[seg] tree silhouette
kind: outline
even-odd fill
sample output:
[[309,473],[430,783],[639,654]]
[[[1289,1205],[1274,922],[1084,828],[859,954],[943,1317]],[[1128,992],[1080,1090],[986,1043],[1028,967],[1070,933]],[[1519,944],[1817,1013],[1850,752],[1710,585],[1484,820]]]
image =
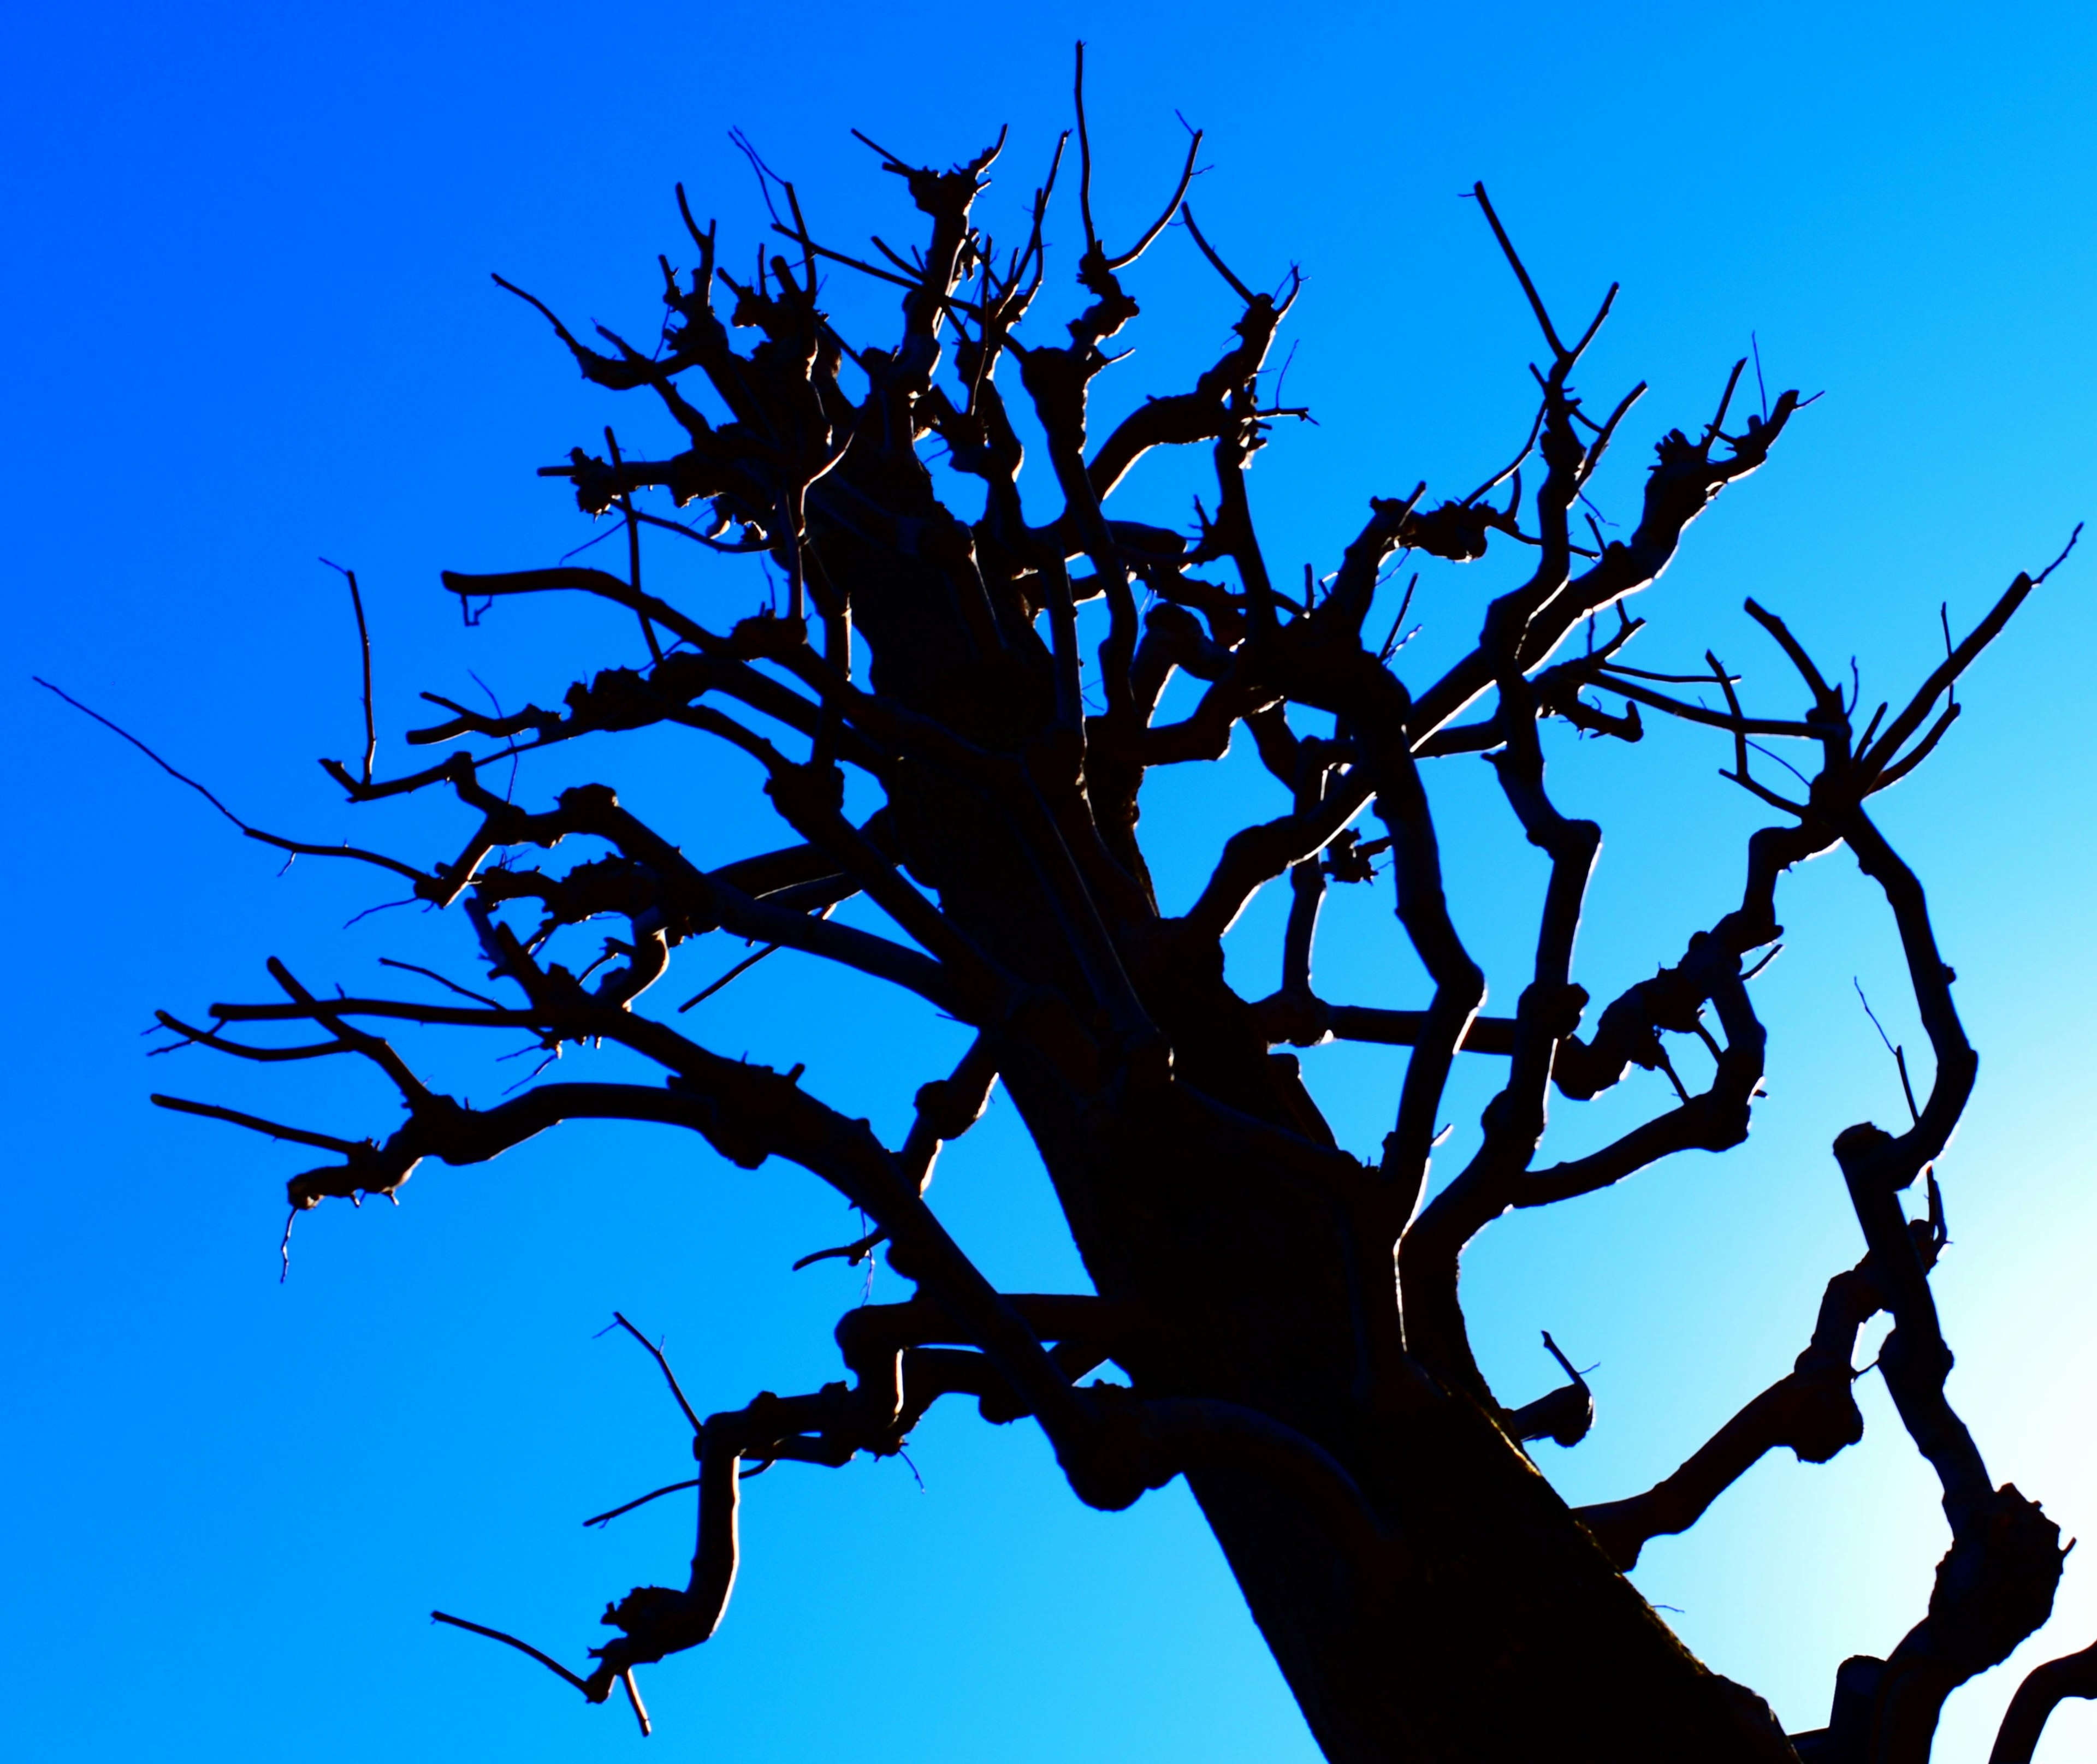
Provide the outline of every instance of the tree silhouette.
[[[469,618],[513,594],[595,596],[628,611],[649,663],[580,680],[559,708],[447,713],[410,742],[447,748],[436,764],[400,777],[375,775],[368,644],[360,764],[326,763],[353,802],[449,792],[474,823],[449,863],[243,832],[295,852],[347,857],[464,915],[487,978],[442,997],[321,993],[272,963],[282,996],[211,1005],[208,1023],[160,1015],[178,1044],[266,1062],[352,1054],[378,1066],[406,1112],[384,1136],[358,1140],[199,1101],[155,1101],[312,1146],[331,1161],[290,1184],[293,1208],[394,1193],[423,1160],[484,1162],[559,1123],[602,1118],[656,1123],[698,1134],[733,1164],[797,1163],[834,1186],[869,1221],[866,1236],[822,1254],[858,1261],[883,1247],[915,1294],[849,1311],[837,1327],[848,1381],[701,1417],[646,1337],[694,1431],[698,1538],[689,1578],[610,1604],[586,1673],[495,1627],[440,1617],[531,1653],[595,1703],[620,1690],[646,1722],[635,1672],[706,1641],[731,1592],[741,1480],[780,1460],[835,1466],[899,1451],[936,1400],[965,1394],[995,1423],[1031,1419],[1082,1501],[1116,1510],[1184,1474],[1324,1754],[1338,1764],[1385,1759],[1924,1760],[1944,1700],[2050,1613],[2063,1554],[2055,1526],[2012,1485],[1998,1486],[1944,1393],[1950,1355],[1927,1276],[1946,1238],[1933,1168],[1967,1103],[1975,1058],[1920,885],[1867,812],[1937,746],[1959,713],[1955,685],[2051,567],[2020,576],[1897,711],[1832,685],[1775,612],[1747,609],[1797,676],[1806,708],[1753,711],[1708,650],[1704,670],[1657,673],[1624,658],[1642,621],[1626,603],[1663,572],[1690,523],[1762,465],[1803,404],[1788,390],[1736,422],[1736,362],[1702,427],[1661,438],[1635,532],[1612,540],[1574,515],[1636,387],[1598,420],[1572,378],[1612,303],[1566,341],[1481,185],[1472,192],[1543,339],[1529,435],[1463,498],[1376,498],[1330,574],[1278,584],[1256,536],[1246,468],[1281,420],[1307,413],[1261,401],[1270,350],[1301,283],[1258,292],[1202,232],[1187,199],[1199,135],[1154,225],[1123,245],[1094,223],[1081,63],[1075,129],[1054,146],[1021,238],[1000,252],[971,217],[999,143],[952,170],[936,171],[868,142],[918,217],[918,243],[855,256],[815,235],[792,186],[751,155],[782,241],[745,283],[678,195],[694,262],[682,278],[666,258],[660,345],[650,351],[537,308],[595,386],[658,400],[686,439],[672,457],[576,450],[547,473],[627,542],[625,574],[584,567],[446,576]],[[1790,866],[1838,845],[1880,886],[1904,953],[1934,1069],[1899,1132],[1859,1125],[1835,1141],[1866,1253],[1830,1281],[1795,1365],[1643,1493],[1569,1509],[1522,1449],[1587,1432],[1593,1405],[1581,1375],[1511,1408],[1489,1388],[1469,1347],[1458,1283],[1466,1244],[1509,1209],[1552,1206],[1618,1182],[1671,1154],[1743,1140],[1765,1068],[1750,983],[1773,950]],[[1648,1539],[1692,1525],[1765,1452],[1821,1463],[1862,1437],[1854,1365],[1859,1330],[1881,1311],[1894,1324],[1876,1361],[1903,1423],[1937,1474],[1951,1534],[1927,1611],[1888,1658],[1845,1662],[1828,1727],[1788,1739],[1754,1695],[1696,1662],[1624,1577]],[[1596,738],[1637,742],[1643,715],[1717,732],[1734,781],[1772,812],[1749,842],[1738,904],[1592,1015],[1574,962],[1584,895],[1600,843],[1552,801],[1541,725],[1551,719]],[[646,1008],[682,951],[727,937],[760,945],[704,997],[777,948],[885,981],[975,1038],[897,1146],[825,1104],[787,1072],[723,1056]],[[762,767],[781,848],[703,869],[611,787],[520,803],[484,780],[515,757],[583,736],[676,725]],[[1532,974],[1510,1015],[1491,1015],[1445,895],[1424,768],[1452,755],[1483,755],[1524,837],[1549,860]],[[1001,1083],[1053,1182],[1096,1292],[998,1290],[926,1199],[941,1144],[965,1134]],[[1123,278],[1172,227],[1226,283],[1241,307],[1230,345],[1189,389],[1149,398],[1101,438],[1088,429],[1092,383],[1138,312]],[[1152,768],[1220,760],[1241,724],[1279,790],[1219,853],[1192,908],[1161,913],[1137,833]],[[379,1030],[388,1022],[523,1032],[551,1060],[563,1048],[610,1043],[659,1066],[660,1083],[541,1081],[477,1110],[429,1087]],[[1460,562],[1524,547],[1534,568],[1491,602],[1474,647],[1438,679],[1401,679],[1399,567],[1409,553]],[[1313,986],[1314,944],[1329,888],[1385,885],[1432,985],[1387,1009],[1329,1002]],[[1390,1131],[1372,1161],[1342,1149],[1301,1077],[1298,1054],[1336,1040],[1408,1049]],[[768,560],[784,599],[724,632],[643,585],[644,540]],[[1678,1101],[1595,1153],[1539,1162],[1550,1094],[1584,1101],[1635,1067],[1666,1075]],[[1188,532],[1108,514],[1117,487],[1148,451],[1202,446],[1216,478]],[[1058,180],[1074,182],[1089,303],[1057,342],[1028,332]],[[1224,983],[1222,939],[1259,889],[1286,878],[1290,892],[1280,990],[1242,998]],[[1430,1188],[1445,1090],[1460,1056],[1504,1066],[1475,1156]],[[1998,1761],[2028,1758],[2062,1695],[2097,1693],[2089,1655],[2034,1673],[2003,1727]],[[819,304],[825,262],[898,291],[900,331],[856,345]],[[1022,430],[1037,427],[1059,510],[1036,472],[1022,497]],[[1766,741],[1793,744],[1796,789],[1753,769]],[[1159,720],[1175,671],[1203,684],[1184,716]],[[1104,601],[1088,684],[1076,610]],[[308,1039],[243,1039],[247,1024],[297,1025]],[[887,929],[831,917],[859,895]]]

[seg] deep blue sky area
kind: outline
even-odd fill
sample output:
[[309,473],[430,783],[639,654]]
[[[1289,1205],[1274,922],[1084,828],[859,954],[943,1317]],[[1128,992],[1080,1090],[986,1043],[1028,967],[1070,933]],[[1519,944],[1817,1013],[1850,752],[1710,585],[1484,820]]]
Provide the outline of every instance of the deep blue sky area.
[[[1578,383],[1602,408],[1651,383],[1593,497],[1628,525],[1651,443],[1707,418],[1753,335],[1769,392],[1823,391],[1639,608],[1636,660],[1693,668],[1708,646],[1759,707],[1795,713],[1800,694],[1740,609],[1750,593],[1867,697],[1902,697],[1968,624],[2097,508],[2089,416],[2097,388],[2097,23],[2065,4],[1504,7],[539,4],[11,7],[0,74],[0,318],[7,338],[1,739],[13,929],[0,1240],[0,1753],[23,1759],[630,1759],[642,1743],[518,1655],[426,1620],[433,1605],[522,1632],[571,1662],[606,1597],[676,1577],[690,1549],[683,1498],[586,1532],[580,1518],[689,1472],[682,1423],[615,1307],[666,1338],[703,1410],[840,1375],[829,1331],[865,1272],[826,1263],[795,1274],[856,1223],[812,1177],[773,1163],[755,1173],[664,1131],[574,1129],[488,1167],[425,1166],[397,1208],[332,1205],[303,1219],[278,1282],[283,1183],[296,1149],[165,1113],[149,1090],[201,1096],[356,1136],[392,1124],[383,1090],[335,1061],[285,1071],[189,1053],[148,1061],[154,1009],[267,996],[266,957],[317,985],[408,984],[384,956],[472,982],[465,929],[342,864],[289,873],[139,754],[30,683],[41,674],[148,739],[252,821],[428,860],[463,838],[458,811],[418,802],[352,812],[313,763],[361,744],[353,628],[342,580],[316,559],[354,567],[374,637],[381,768],[405,769],[425,689],[477,703],[556,701],[571,678],[632,663],[631,623],[553,602],[503,604],[476,629],[437,589],[439,569],[531,567],[593,536],[537,467],[602,436],[662,446],[660,420],[593,391],[492,269],[555,307],[653,339],[656,252],[689,260],[672,186],[681,178],[739,274],[768,236],[736,126],[797,182],[819,233],[905,246],[915,217],[848,130],[945,164],[1013,126],[981,215],[1009,239],[1068,109],[1071,43],[1088,42],[1099,203],[1110,236],[1149,219],[1185,136],[1207,129],[1196,190],[1203,227],[1249,282],[1276,286],[1292,263],[1309,281],[1290,319],[1285,396],[1319,425],[1278,433],[1253,475],[1255,509],[1278,572],[1333,568],[1372,495],[1464,493],[1517,444],[1538,344],[1474,203],[1484,178],[1564,326],[1583,322],[1613,279],[1623,291]],[[1084,1509],[1037,1434],[965,1406],[921,1429],[909,1468],[784,1466],[751,1484],[742,1578],[715,1642],[650,1671],[654,1753],[855,1763],[1307,1764],[1314,1748],[1184,1486],[1119,1516]],[[1882,822],[1931,887],[1981,1085],[1942,1174],[1955,1238],[1936,1277],[1959,1355],[1951,1390],[1999,1480],[2097,1537],[2091,558],[2072,558],[1962,689],[1966,712],[1939,754],[1883,801]],[[1546,1328],[1593,1372],[1600,1418],[1572,1451],[1537,1447],[1542,1469],[1576,1502],[1648,1485],[1804,1347],[1823,1281],[1860,1253],[1828,1145],[1835,1131],[1904,1112],[1854,981],[1925,1073],[1922,1038],[1883,902],[1837,853],[1793,876],[1784,956],[1756,983],[1771,1067],[1748,1146],[1678,1158],[1610,1192],[1492,1228],[1466,1261],[1465,1293],[1489,1375],[1510,1402],[1555,1381]],[[1885,1652],[1924,1608],[1945,1534],[1934,1490],[1873,1376],[1861,1446],[1819,1469],[1780,1454],[1635,1578],[1716,1669],[1769,1696],[1793,1727],[1823,1721],[1843,1657]],[[1558,802],[1600,820],[1606,843],[1577,977],[1598,997],[1671,960],[1736,899],[1761,810],[1719,779],[1714,739],[1662,726],[1637,747],[1548,737]],[[822,977],[784,954],[682,1020],[725,1053],[808,1066],[807,1084],[899,1134],[961,1044],[875,983]],[[533,761],[520,801],[584,778],[624,799],[710,862],[778,843],[749,767],[690,739],[581,745]],[[1002,1096],[932,1191],[956,1235],[1011,1288],[1071,1289],[1084,1276],[1030,1147]],[[1542,873],[1475,760],[1430,775],[1460,927],[1512,1006]],[[1135,355],[1101,384],[1105,417],[1189,379],[1221,348],[1228,291],[1175,230],[1132,274]],[[1273,811],[1242,752],[1160,780],[1144,829],[1168,906],[1189,901],[1233,826]],[[1950,1706],[1939,1757],[1983,1757],[2022,1666],[2097,1635],[2097,1569],[2078,1552],[2051,1626]],[[1355,1002],[1416,1005],[1418,963],[1367,888],[1336,900],[1321,984]],[[1514,558],[1423,571],[1398,667],[1416,684],[1474,637]],[[1307,1056],[1343,1143],[1371,1153],[1389,1125],[1403,1055],[1357,1047]],[[650,553],[663,589],[717,624],[755,610],[765,586],[751,566]],[[484,1103],[528,1075],[457,1040],[409,1040],[432,1076]],[[1654,1074],[1588,1111],[1563,1107],[1552,1144],[1579,1150],[1663,1104]],[[1116,508],[1184,524],[1200,461],[1148,462]],[[892,330],[893,293],[836,269],[825,291],[838,323],[866,343]],[[1281,904],[1263,896],[1232,934],[1232,978],[1274,983]],[[694,991],[742,948],[720,935],[685,946],[670,984]],[[1077,230],[1052,217],[1046,325],[1064,314]],[[1463,1152],[1492,1074],[1464,1064],[1447,1104]],[[2097,1748],[2097,1710],[2064,1709],[2043,1757]]]

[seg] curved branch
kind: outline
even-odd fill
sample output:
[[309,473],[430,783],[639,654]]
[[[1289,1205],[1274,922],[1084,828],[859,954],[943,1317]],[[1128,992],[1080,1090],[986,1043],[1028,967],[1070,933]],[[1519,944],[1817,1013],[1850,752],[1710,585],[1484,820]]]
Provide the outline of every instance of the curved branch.
[[2067,1698],[2097,1699],[2097,1644],[2089,1648],[2041,1664],[2025,1676],[2007,1709],[1989,1757],[1989,1764],[2031,1764],[2041,1733],[2053,1709]]
[[1788,1446],[1802,1462],[1822,1463],[1863,1436],[1863,1420],[1850,1393],[1848,1366],[1827,1363],[1789,1374],[1750,1401],[1672,1474],[1641,1496],[1575,1510],[1618,1567],[1627,1571],[1636,1565],[1644,1543],[1654,1536],[1683,1532],[1693,1525],[1718,1497],[1771,1449]]
[[[1788,1446],[1801,1462],[1822,1464],[1862,1438],[1863,1423],[1851,1390],[1856,1341],[1865,1324],[1891,1303],[1891,1293],[1884,1261],[1872,1250],[1828,1283],[1811,1337],[1788,1374],[1750,1401],[1675,1473],[1642,1495],[1575,1510],[1620,1568],[1629,1571],[1651,1537],[1688,1530],[1723,1492],[1771,1450]],[[1933,1265],[1946,1241],[1940,1197],[1933,1184],[1931,1216],[1907,1227],[1903,1251],[1927,1267]]]
[[1372,786],[1359,771],[1342,773],[1332,795],[1311,807],[1232,835],[1201,896],[1186,916],[1185,924],[1204,937],[1221,939],[1259,889],[1293,866],[1320,852],[1368,803]]

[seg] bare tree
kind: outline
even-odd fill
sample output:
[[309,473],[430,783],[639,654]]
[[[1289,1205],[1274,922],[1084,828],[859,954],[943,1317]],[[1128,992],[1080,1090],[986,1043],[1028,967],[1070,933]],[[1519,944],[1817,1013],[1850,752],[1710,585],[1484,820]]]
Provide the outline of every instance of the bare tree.
[[[459,909],[488,977],[474,986],[420,970],[444,995],[344,996],[271,964],[281,998],[209,1006],[208,1023],[161,1015],[178,1040],[262,1061],[352,1055],[379,1067],[402,1098],[405,1121],[364,1139],[157,1096],[155,1101],[321,1149],[331,1160],[290,1183],[292,1207],[394,1193],[424,1160],[491,1159],[569,1120],[649,1121],[698,1134],[732,1163],[803,1166],[865,1211],[861,1240],[822,1254],[858,1260],[884,1245],[914,1296],[849,1311],[837,1327],[847,1381],[702,1418],[650,1346],[691,1422],[698,1542],[688,1579],[629,1591],[605,1611],[610,1638],[579,1672],[498,1628],[440,1617],[525,1651],[597,1703],[623,1691],[646,1728],[637,1670],[706,1642],[738,1569],[739,1486],[779,1460],[835,1466],[898,1451],[935,1400],[973,1396],[992,1421],[1031,1418],[1082,1501],[1116,1510],[1185,1475],[1311,1728],[1334,1764],[1522,1758],[1922,1761],[1946,1696],[2003,1658],[2048,1617],[2063,1556],[2056,1527],[2012,1485],[1998,1485],[1945,1395],[1950,1355],[1927,1276],[1945,1239],[1933,1170],[1976,1075],[1920,884],[1867,811],[1950,729],[1955,688],[2051,567],[2022,575],[1898,707],[1862,720],[1775,612],[1747,607],[1797,679],[1805,707],[1749,710],[1715,654],[1686,674],[1644,670],[1627,605],[1722,490],[1761,467],[1802,401],[1790,391],[1740,417],[1741,362],[1727,375],[1708,422],[1662,435],[1627,539],[1608,539],[1575,506],[1643,387],[1597,418],[1573,376],[1610,309],[1561,332],[1481,185],[1473,192],[1543,340],[1534,423],[1500,466],[1463,497],[1377,498],[1335,567],[1276,581],[1257,537],[1246,470],[1274,423],[1305,413],[1262,402],[1263,370],[1299,283],[1270,294],[1241,279],[1186,204],[1195,135],[1154,223],[1127,241],[1095,227],[1082,83],[1015,246],[999,251],[971,216],[1002,142],[946,172],[869,145],[909,194],[920,238],[860,256],[821,241],[793,187],[753,157],[781,241],[746,283],[678,195],[694,263],[663,262],[664,327],[650,350],[602,330],[588,344],[530,295],[585,377],[659,401],[685,438],[662,459],[580,449],[549,474],[627,540],[624,574],[583,566],[446,576],[463,608],[531,593],[592,596],[629,611],[650,659],[569,689],[563,707],[488,714],[441,698],[429,768],[397,778],[375,774],[368,672],[364,752],[357,766],[326,763],[354,803],[448,791],[468,812],[457,855],[434,869],[366,850],[284,846],[390,872],[417,900]],[[1592,1417],[1587,1387],[1509,1407],[1489,1388],[1467,1340],[1459,1259],[1508,1210],[1588,1194],[1691,1149],[1742,1141],[1765,1068],[1750,986],[1780,927],[1776,894],[1792,865],[1843,844],[1884,892],[1934,1056],[1901,1131],[1859,1124],[1832,1147],[1863,1237],[1792,1367],[1655,1487],[1570,1510],[1537,1471],[1523,1442],[1577,1442]],[[1623,1575],[1646,1542],[1689,1526],[1765,1452],[1821,1463],[1859,1438],[1859,1330],[1880,1311],[1894,1326],[1876,1362],[1904,1424],[1941,1482],[1950,1536],[1927,1613],[1887,1658],[1842,1666],[1829,1727],[1788,1739],[1753,1693],[1711,1674],[1685,1650]],[[1557,719],[1591,736],[1635,742],[1655,713],[1714,730],[1772,823],[1748,840],[1739,898],[1654,977],[1592,1015],[1574,951],[1600,832],[1555,807],[1541,725]],[[725,939],[794,950],[876,978],[970,1026],[965,1057],[917,1092],[915,1123],[900,1145],[777,1072],[703,1047],[646,1000],[682,952]],[[781,847],[710,870],[600,784],[514,802],[488,769],[582,736],[676,725],[762,767]],[[926,1199],[941,1145],[976,1120],[1002,1083],[1039,1148],[1096,1291],[1054,1294],[997,1289]],[[1429,762],[1483,755],[1523,836],[1548,858],[1532,973],[1510,1015],[1490,1015],[1446,895],[1424,781]],[[1206,259],[1241,306],[1230,345],[1189,388],[1149,399],[1101,438],[1088,429],[1092,383],[1138,312],[1123,278],[1171,226]],[[1137,834],[1152,768],[1219,760],[1241,724],[1281,801],[1225,842],[1190,910],[1161,912]],[[611,1043],[660,1068],[659,1083],[540,1081],[478,1110],[430,1087],[381,1032],[386,1024],[523,1032],[548,1054]],[[1457,562],[1525,547],[1533,571],[1492,601],[1474,647],[1438,679],[1407,682],[1381,637],[1407,553]],[[1330,1004],[1314,985],[1316,930],[1328,889],[1382,878],[1432,984],[1388,1009]],[[1302,1082],[1298,1053],[1338,1040],[1408,1048],[1380,1153],[1366,1162],[1337,1145]],[[644,541],[768,559],[785,602],[720,631],[691,616],[642,578]],[[1583,1102],[1635,1067],[1666,1075],[1674,1105],[1591,1155],[1539,1162],[1550,1093]],[[1189,533],[1108,512],[1146,453],[1206,447],[1215,462]],[[1057,343],[1029,331],[1053,191],[1074,184],[1087,304]],[[1281,987],[1246,998],[1224,978],[1223,938],[1263,887],[1286,881]],[[1429,1185],[1445,1090],[1459,1057],[1500,1064],[1474,1157]],[[817,288],[826,263],[893,287],[900,332],[887,344],[853,344],[826,317]],[[2086,1654],[2042,1669],[2017,1696],[1997,1759],[2029,1758],[2047,1710],[2096,1689]],[[1061,508],[1029,512],[1014,374],[1044,437]],[[1084,681],[1078,608],[1105,603],[1092,681]],[[1793,744],[1801,787],[1753,769],[1767,742]],[[554,958],[608,919],[615,935],[579,970]],[[1161,720],[1177,670],[1204,684],[1187,715]],[[883,932],[832,917],[856,895],[886,916]],[[845,813],[847,773],[878,790],[869,818]],[[980,481],[981,514],[954,512],[940,490]],[[602,852],[571,864],[539,863],[565,840]],[[249,1025],[298,1025],[295,1041],[244,1040]]]

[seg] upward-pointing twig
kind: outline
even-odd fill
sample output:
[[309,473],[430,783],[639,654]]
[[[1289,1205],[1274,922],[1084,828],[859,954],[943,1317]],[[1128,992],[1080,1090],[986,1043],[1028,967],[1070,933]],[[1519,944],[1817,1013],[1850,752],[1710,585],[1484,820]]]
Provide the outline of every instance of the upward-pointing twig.
[[1470,195],[1477,200],[1530,304],[1548,343],[1556,357],[1563,358],[1569,353],[1559,338],[1538,291],[1491,203],[1482,181],[1475,182]]
[[1894,1045],[1869,1003],[1858,978],[1853,975],[1853,984],[1867,1017],[1895,1061],[1905,1096],[1913,1120],[1920,1121],[1920,1114],[1912,1089],[1904,1057],[1904,1047]]
[[376,743],[374,704],[371,648],[364,607],[354,571],[322,558],[317,561],[343,575],[348,584],[360,640],[363,707],[366,740],[361,767],[361,781],[368,786],[373,781]]

